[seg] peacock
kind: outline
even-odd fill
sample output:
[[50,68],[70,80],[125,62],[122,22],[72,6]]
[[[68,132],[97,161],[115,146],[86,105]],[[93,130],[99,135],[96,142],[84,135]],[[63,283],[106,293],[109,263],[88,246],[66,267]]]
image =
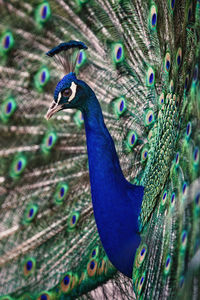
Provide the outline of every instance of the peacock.
[[200,299],[200,170],[199,166],[200,122],[200,0],[190,0],[42,0],[28,1],[0,0],[0,95],[0,267],[0,300],[117,299]]

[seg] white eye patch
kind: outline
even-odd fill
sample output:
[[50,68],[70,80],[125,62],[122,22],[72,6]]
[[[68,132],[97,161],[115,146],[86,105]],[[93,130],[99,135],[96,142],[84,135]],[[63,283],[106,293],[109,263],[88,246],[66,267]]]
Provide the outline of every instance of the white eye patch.
[[72,93],[68,100],[69,102],[73,100],[76,94],[77,85],[76,85],[73,81],[70,87],[70,88],[72,92]]
[[[68,102],[72,101],[74,98],[76,94],[77,86],[73,81],[71,84],[71,85],[68,90],[71,90],[71,94],[68,100]],[[60,100],[62,96],[62,95],[61,91],[58,95],[57,103],[59,103]]]
[[58,95],[57,103],[59,103],[60,99],[62,95],[61,96],[61,91]]

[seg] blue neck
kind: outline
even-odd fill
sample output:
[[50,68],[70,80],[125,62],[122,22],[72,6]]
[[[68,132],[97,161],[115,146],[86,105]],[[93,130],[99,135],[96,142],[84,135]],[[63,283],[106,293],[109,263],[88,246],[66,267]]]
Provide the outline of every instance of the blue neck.
[[140,242],[138,222],[138,218],[141,207],[143,195],[143,187],[135,186],[131,184],[124,178],[119,162],[114,143],[105,125],[101,109],[95,94],[92,90],[82,111],[85,123],[85,128],[87,140],[87,144],[91,190],[94,213],[95,218],[101,241],[106,252],[110,260],[117,269],[130,278],[132,277],[132,269],[136,250]]

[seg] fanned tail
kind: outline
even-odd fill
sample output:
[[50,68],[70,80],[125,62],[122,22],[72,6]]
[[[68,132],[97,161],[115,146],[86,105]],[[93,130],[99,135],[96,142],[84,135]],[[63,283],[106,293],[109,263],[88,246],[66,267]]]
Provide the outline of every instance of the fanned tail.
[[81,297],[88,299],[130,299],[134,296],[129,280],[118,274],[109,261],[101,245],[94,220],[91,202],[86,145],[81,112],[67,111],[56,116],[47,123],[44,117],[53,97],[53,90],[62,73],[59,65],[44,54],[63,41],[74,40],[83,41],[88,47],[87,52],[81,49],[76,66],[76,73],[90,85],[100,101],[106,124],[115,142],[124,174],[129,181],[146,186],[140,218],[142,242],[137,252],[133,269],[133,286],[137,298],[154,299],[174,298],[179,291],[179,297],[199,295],[199,256],[200,226],[199,161],[200,77],[199,54],[200,1],[113,1],[109,0],[89,1],[0,1],[1,16],[0,35],[0,93],[1,97],[0,118],[0,206],[0,242],[0,295],[5,299],[27,299],[71,299]]

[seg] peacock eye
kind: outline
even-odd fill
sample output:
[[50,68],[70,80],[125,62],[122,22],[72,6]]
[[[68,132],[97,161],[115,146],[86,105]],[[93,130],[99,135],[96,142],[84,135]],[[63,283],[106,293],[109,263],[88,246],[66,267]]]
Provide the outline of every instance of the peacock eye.
[[70,97],[72,93],[72,90],[69,88],[62,91],[62,96],[65,97]]

